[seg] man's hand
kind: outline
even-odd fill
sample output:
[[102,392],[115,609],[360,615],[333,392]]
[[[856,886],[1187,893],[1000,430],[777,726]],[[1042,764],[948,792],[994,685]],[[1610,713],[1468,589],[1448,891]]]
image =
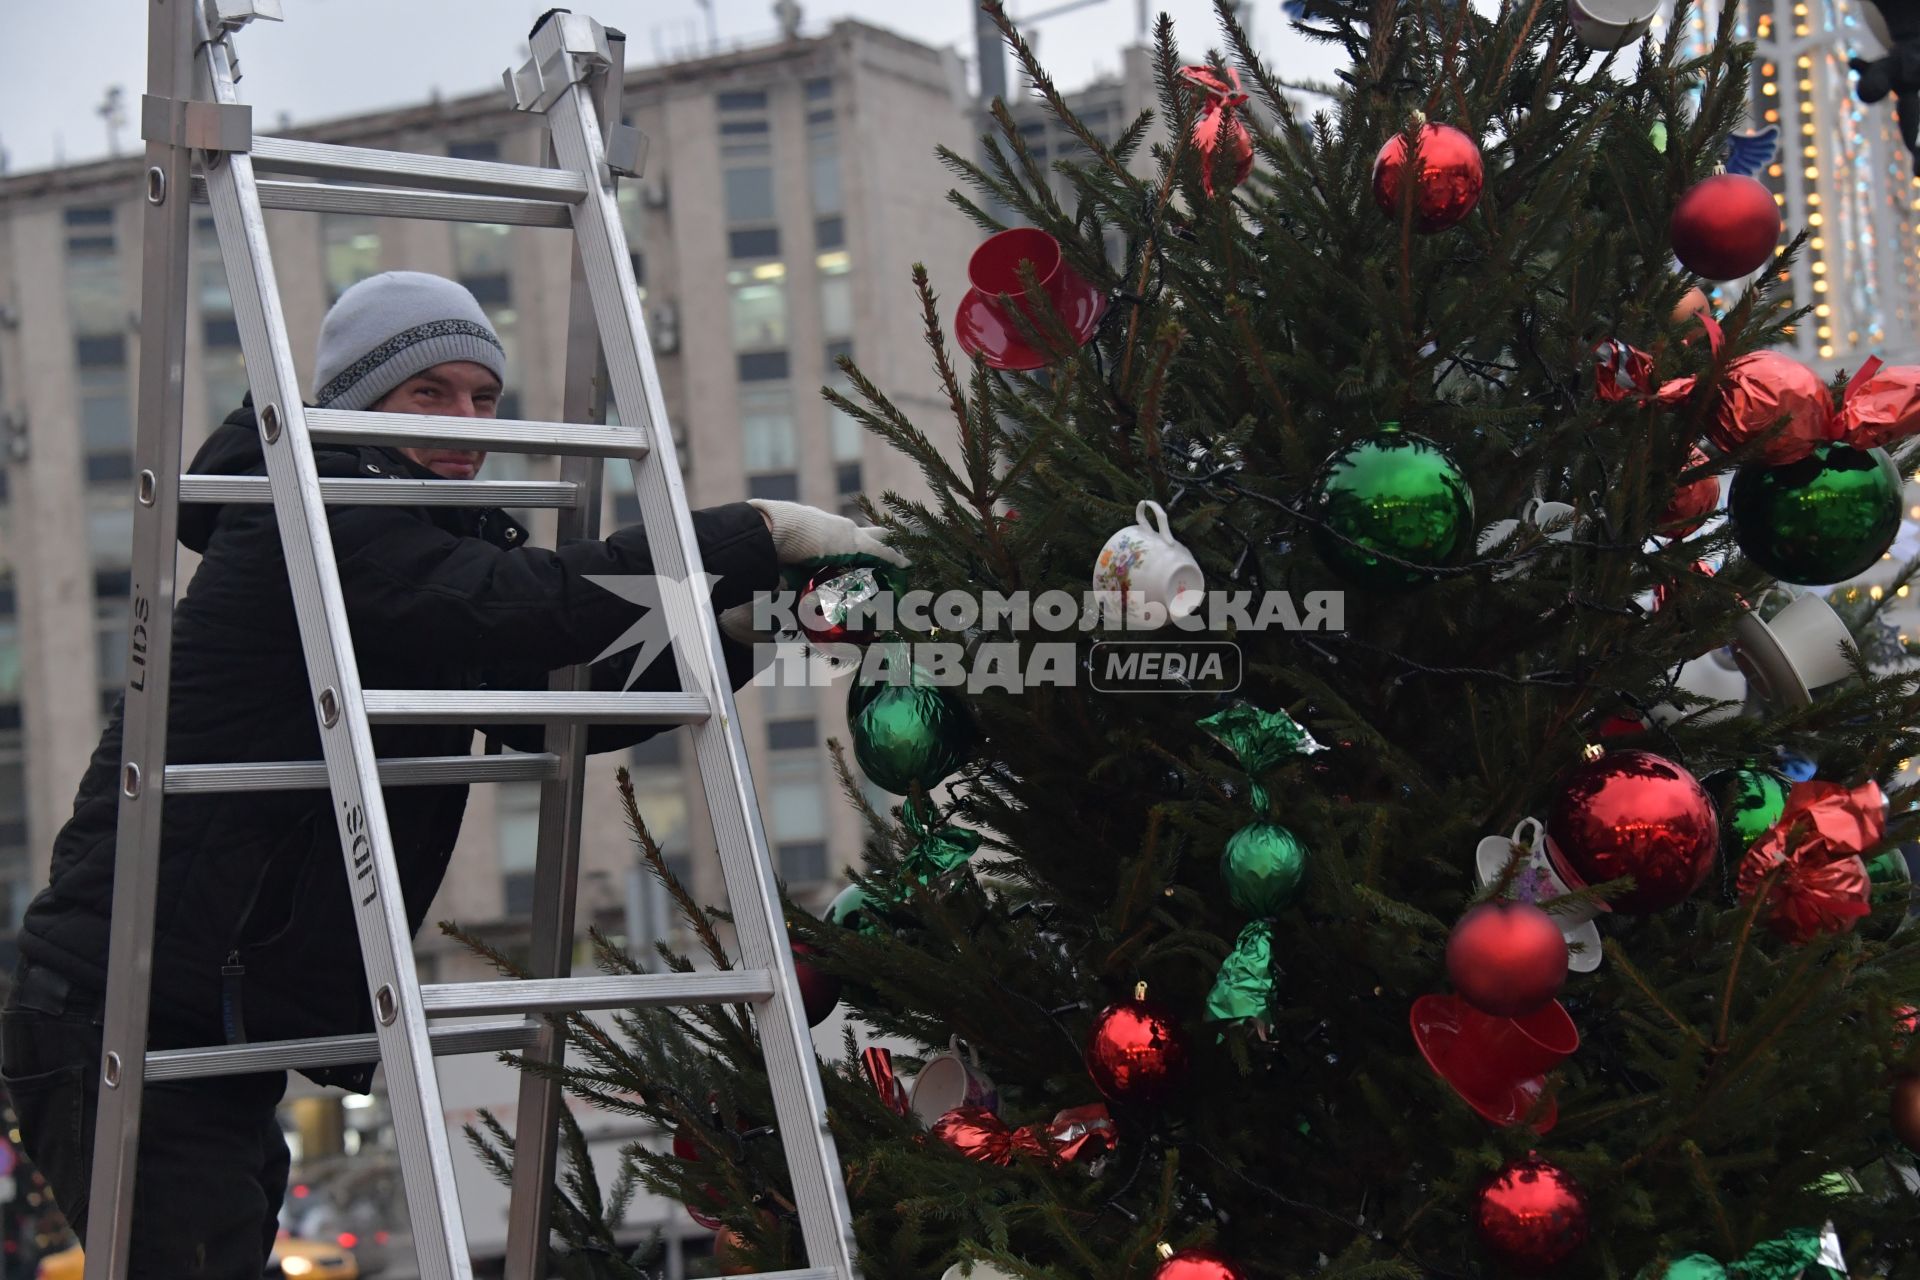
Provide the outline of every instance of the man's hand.
[[876,531],[842,516],[800,504],[774,500],[748,499],[764,518],[773,537],[778,562],[783,565],[809,565],[825,561],[862,557],[904,568],[907,560],[885,543]]

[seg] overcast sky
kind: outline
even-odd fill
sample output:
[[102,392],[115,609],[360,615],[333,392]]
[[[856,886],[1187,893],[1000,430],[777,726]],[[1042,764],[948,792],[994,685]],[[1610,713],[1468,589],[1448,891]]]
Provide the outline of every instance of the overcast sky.
[[[284,0],[285,24],[256,23],[241,35],[242,96],[255,106],[261,129],[274,128],[283,112],[302,123],[423,100],[435,87],[448,96],[499,85],[499,74],[516,56],[533,17],[552,0]],[[98,109],[113,84],[124,88],[127,123],[119,132],[123,152],[138,147],[138,102],[143,89],[146,0],[0,0],[0,143],[13,173],[108,155],[108,128]],[[1104,0],[1036,25],[1040,54],[1058,83],[1071,89],[1118,65],[1118,50],[1136,37],[1140,0]],[[669,61],[704,47],[707,17],[696,0],[571,0],[570,7],[626,31],[630,67]],[[953,45],[972,60],[973,0],[802,0],[806,27],[816,31],[838,17],[856,17],[938,47]],[[1328,56],[1289,31],[1277,0],[1254,0],[1252,26],[1266,57],[1290,74],[1323,77]],[[770,0],[712,0],[721,41],[764,41],[778,30]],[[1220,43],[1211,0],[1154,0],[1149,9],[1173,15],[1185,49],[1197,54]],[[1015,18],[1057,8],[1064,0],[1013,0]]]

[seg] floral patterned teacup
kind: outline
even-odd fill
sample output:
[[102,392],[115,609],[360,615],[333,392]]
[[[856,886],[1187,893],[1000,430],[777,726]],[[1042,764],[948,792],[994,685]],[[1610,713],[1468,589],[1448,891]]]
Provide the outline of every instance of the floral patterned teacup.
[[1198,612],[1204,602],[1204,579],[1192,554],[1171,535],[1165,510],[1153,500],[1142,500],[1136,508],[1136,523],[1113,534],[1100,552],[1093,576],[1093,589],[1097,596],[1119,599],[1130,622],[1156,617],[1178,620]]

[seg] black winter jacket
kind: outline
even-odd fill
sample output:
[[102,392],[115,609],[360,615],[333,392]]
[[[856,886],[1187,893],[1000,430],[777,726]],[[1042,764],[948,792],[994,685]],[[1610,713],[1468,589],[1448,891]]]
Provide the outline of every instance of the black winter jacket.
[[[246,1038],[255,1041],[370,1031],[373,1023],[337,826],[324,790],[169,796],[165,802],[156,913],[150,1045],[156,1049],[226,1042],[233,1031],[223,1012],[223,967],[229,1008],[237,985]],[[331,507],[329,522],[364,688],[544,688],[549,671],[594,659],[640,615],[636,607],[584,579],[587,574],[650,574],[652,558],[638,526],[553,550],[529,547],[525,532],[499,511],[437,507]],[[271,506],[183,506],[179,540],[204,556],[175,614],[168,742],[170,763],[317,760],[320,741],[281,548]],[[105,990],[123,720],[117,708],[79,786],[72,815],[55,840],[50,884],[28,907],[20,939],[22,954],[89,991]],[[387,788],[385,798],[411,929],[418,930],[448,867],[466,801],[465,785]],[[744,502],[693,513],[694,526],[717,609],[737,604],[776,582],[772,539],[759,513]],[[192,465],[196,473],[257,474],[265,472],[253,410],[244,406],[211,435]],[[476,726],[375,726],[373,744],[382,757],[467,754]],[[321,476],[434,478],[393,449],[321,445],[315,457]],[[616,726],[594,729],[590,749],[605,750],[639,741],[657,729]],[[595,667],[595,687],[622,688],[632,660],[628,650]],[[308,1070],[318,1082],[367,1088],[370,1066]],[[655,663],[635,687],[672,690],[677,677],[669,653]],[[540,749],[539,726],[489,730],[481,730],[519,749]],[[749,653],[725,641],[735,687],[750,675]]]

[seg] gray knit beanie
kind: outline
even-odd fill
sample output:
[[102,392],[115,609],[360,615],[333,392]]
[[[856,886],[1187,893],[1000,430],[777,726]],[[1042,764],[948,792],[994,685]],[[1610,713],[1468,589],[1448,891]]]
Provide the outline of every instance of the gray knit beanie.
[[505,381],[505,359],[502,344],[474,296],[459,283],[428,273],[397,271],[378,274],[349,286],[329,310],[320,330],[314,376],[316,407],[350,410],[365,410],[408,379],[444,362],[469,361],[482,365]]

